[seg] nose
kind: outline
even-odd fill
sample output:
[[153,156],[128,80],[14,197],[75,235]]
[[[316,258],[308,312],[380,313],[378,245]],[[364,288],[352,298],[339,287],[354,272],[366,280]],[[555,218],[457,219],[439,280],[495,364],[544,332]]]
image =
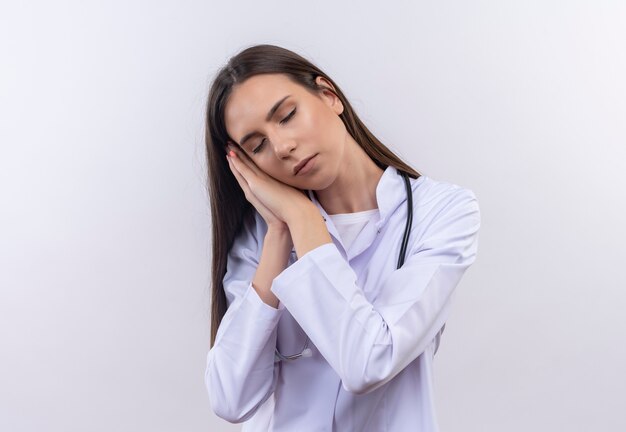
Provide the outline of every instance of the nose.
[[274,148],[275,153],[279,159],[283,159],[289,157],[290,153],[294,151],[296,147],[295,141],[286,137],[275,136],[273,140],[271,141]]

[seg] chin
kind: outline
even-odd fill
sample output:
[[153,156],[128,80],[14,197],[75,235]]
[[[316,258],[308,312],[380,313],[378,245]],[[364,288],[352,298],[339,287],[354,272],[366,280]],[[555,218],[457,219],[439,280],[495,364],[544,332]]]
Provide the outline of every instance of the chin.
[[301,188],[318,191],[320,190],[324,190],[331,186],[335,181],[337,175],[330,176],[327,174],[318,172],[313,178],[307,179],[307,182]]
[[[313,190],[317,191],[326,189],[334,183],[338,175],[340,167],[338,163],[329,167],[328,164],[318,165],[317,170],[303,177],[294,176],[290,178],[289,184],[302,190]],[[297,182],[297,184],[293,183]]]

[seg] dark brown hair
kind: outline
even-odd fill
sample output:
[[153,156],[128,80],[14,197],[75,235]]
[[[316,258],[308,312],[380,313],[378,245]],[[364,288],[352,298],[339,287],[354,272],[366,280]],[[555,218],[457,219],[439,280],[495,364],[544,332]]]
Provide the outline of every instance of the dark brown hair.
[[259,74],[278,73],[283,74],[312,93],[328,88],[319,86],[315,81],[317,76],[322,76],[335,87],[334,92],[343,104],[344,110],[339,116],[350,134],[376,164],[384,170],[390,165],[414,178],[418,178],[421,174],[404,162],[377,139],[360,120],[338,85],[320,69],[301,56],[287,49],[273,45],[262,44],[249,47],[230,58],[227,64],[218,71],[209,90],[206,112],[206,145],[208,172],[208,190],[210,202],[212,222],[212,264],[211,337],[210,346],[213,347],[218,328],[227,308],[227,303],[223,285],[223,280],[226,270],[228,252],[245,219],[254,216],[255,209],[246,199],[243,191],[229,168],[225,155],[225,146],[230,138],[226,130],[224,118],[225,105],[234,85],[241,83],[250,77]]

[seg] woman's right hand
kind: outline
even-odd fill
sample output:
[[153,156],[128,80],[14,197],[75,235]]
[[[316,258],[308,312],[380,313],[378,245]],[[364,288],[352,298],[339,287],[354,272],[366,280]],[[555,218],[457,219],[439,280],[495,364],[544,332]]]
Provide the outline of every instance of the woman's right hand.
[[[259,201],[251,191],[246,181],[233,164],[229,157],[227,158],[230,169],[244,192],[246,198],[256,209],[265,221],[268,227],[268,230],[274,231],[278,233],[289,233],[288,225],[283,221],[275,216],[270,210]],[[254,169],[259,169],[255,164]]]

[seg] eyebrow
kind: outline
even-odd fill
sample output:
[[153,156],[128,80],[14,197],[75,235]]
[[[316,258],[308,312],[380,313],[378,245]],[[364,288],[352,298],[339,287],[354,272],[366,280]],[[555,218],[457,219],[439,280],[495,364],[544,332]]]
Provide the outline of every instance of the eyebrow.
[[[265,122],[269,122],[282,103],[284,101],[289,97],[292,95],[288,95],[286,96],[285,96],[275,103],[269,111],[266,117]],[[259,135],[259,132],[254,131],[256,132],[251,132],[245,135],[241,140],[239,144],[241,148],[242,147],[246,141],[256,135]]]

